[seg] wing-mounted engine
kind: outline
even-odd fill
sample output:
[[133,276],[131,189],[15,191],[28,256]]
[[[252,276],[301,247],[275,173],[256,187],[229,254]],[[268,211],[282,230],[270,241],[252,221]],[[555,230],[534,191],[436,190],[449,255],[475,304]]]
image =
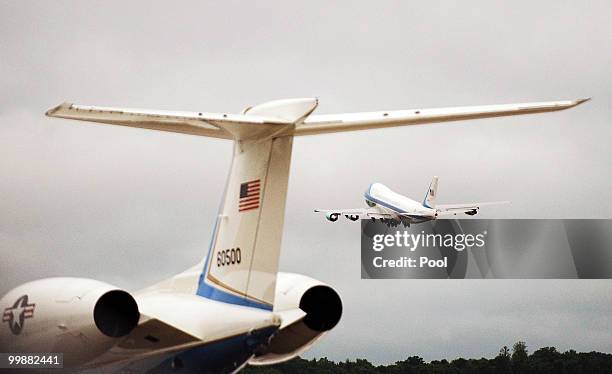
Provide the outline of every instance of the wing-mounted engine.
[[0,352],[64,352],[64,367],[70,367],[84,363],[108,350],[121,338],[127,335],[137,326],[140,316],[137,303],[130,294],[111,285],[90,279],[70,278],[48,278],[24,284],[12,290],[0,300],[0,307],[3,313],[2,322],[0,326]]
[[339,215],[338,213],[326,213],[326,219],[332,222],[338,221]]
[[317,280],[302,275],[289,273],[278,273],[275,300],[274,312],[279,314],[282,318],[282,324],[280,330],[271,340],[268,346],[248,362],[253,365],[268,365],[286,361],[295,357],[309,348],[322,336],[336,326],[342,316],[342,303],[339,295],[333,288]]

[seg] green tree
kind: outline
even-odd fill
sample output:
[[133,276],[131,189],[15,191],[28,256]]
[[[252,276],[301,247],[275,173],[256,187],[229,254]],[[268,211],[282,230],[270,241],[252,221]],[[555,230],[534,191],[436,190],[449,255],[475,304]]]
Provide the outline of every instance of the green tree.
[[528,361],[528,366],[532,372],[535,372],[545,374],[549,373],[551,374],[563,372],[563,356],[553,347],[544,347],[533,352]]
[[512,349],[511,364],[514,373],[519,374],[526,372],[526,362],[528,358],[528,352],[526,343],[523,341],[519,341],[514,344]]
[[511,356],[510,349],[506,346],[505,345],[500,349],[498,357],[506,358],[509,360]]
[[511,355],[510,350],[507,346],[503,346],[500,350],[498,356],[494,360],[495,367],[498,372],[504,374],[509,374],[511,371]]
[[470,359],[458,358],[449,363],[446,359],[425,362],[421,357],[413,356],[394,364],[375,366],[367,360],[363,359],[348,360],[341,362],[335,362],[326,358],[306,360],[298,357],[283,363],[269,366],[248,367],[239,374],[411,374],[551,374],[612,374],[612,354],[595,352],[581,353],[572,350],[562,353],[558,352],[554,347],[546,347],[535,350],[532,354],[528,355],[526,343],[518,341],[511,350],[506,347],[501,348],[498,355],[492,359],[483,358],[477,359]]

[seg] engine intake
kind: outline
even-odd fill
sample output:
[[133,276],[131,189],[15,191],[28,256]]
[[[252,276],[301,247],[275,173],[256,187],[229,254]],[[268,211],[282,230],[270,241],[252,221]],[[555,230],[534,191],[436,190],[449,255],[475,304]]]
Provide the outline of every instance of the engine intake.
[[104,335],[115,338],[122,337],[129,334],[137,325],[139,320],[140,315],[137,304],[133,297],[127,292],[120,290],[113,290],[105,293],[99,298],[94,307],[93,315],[96,326]]
[[327,212],[326,217],[329,221],[334,222],[338,220],[339,216],[339,214],[337,213],[328,213]]
[[342,313],[342,303],[338,294],[331,287],[323,285],[317,285],[307,290],[300,299],[299,308],[306,313],[304,320],[305,325],[313,330],[321,332],[331,330],[340,320]]

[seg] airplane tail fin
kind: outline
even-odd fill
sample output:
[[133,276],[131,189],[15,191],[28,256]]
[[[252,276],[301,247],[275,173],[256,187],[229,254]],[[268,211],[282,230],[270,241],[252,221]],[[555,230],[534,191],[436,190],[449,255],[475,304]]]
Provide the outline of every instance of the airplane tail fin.
[[[274,132],[243,139],[237,139],[234,143],[233,158],[222,204],[213,234],[211,245],[198,286],[197,295],[225,302],[269,310],[273,309],[276,282],[281,246],[293,136],[274,136]],[[289,121],[299,121],[301,117],[310,113],[317,105],[316,99],[297,99],[266,103],[247,109],[248,114],[282,119]],[[286,126],[279,126],[279,130],[286,131]]]
[[434,176],[430,184],[426,195],[423,201],[423,206],[427,207],[428,208],[435,208],[436,204],[436,200],[438,184],[438,177]]

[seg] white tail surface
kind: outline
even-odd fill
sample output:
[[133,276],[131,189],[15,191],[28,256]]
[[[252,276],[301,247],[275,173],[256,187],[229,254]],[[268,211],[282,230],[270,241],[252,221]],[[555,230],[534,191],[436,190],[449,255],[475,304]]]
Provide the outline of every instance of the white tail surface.
[[[221,211],[217,223],[211,247],[199,285],[198,294],[217,300],[268,309],[273,307],[285,211],[285,206],[293,138],[291,135],[276,137],[271,136],[235,142],[232,164]],[[257,113],[292,121],[298,121],[316,108],[316,100],[308,99],[290,101],[286,100],[264,104],[248,109],[248,113]]]
[[230,302],[223,296],[205,291],[208,286],[245,299],[245,304],[272,308],[274,297],[276,277],[284,219],[286,195],[293,137],[287,136],[261,142],[255,141],[237,142],[234,148],[234,157],[224,199],[222,211],[218,219],[211,250],[204,270],[205,276],[198,292],[205,296]]
[[423,206],[430,208],[435,208],[436,206],[436,202],[438,183],[438,177],[434,176],[429,186],[427,193],[423,202]]

